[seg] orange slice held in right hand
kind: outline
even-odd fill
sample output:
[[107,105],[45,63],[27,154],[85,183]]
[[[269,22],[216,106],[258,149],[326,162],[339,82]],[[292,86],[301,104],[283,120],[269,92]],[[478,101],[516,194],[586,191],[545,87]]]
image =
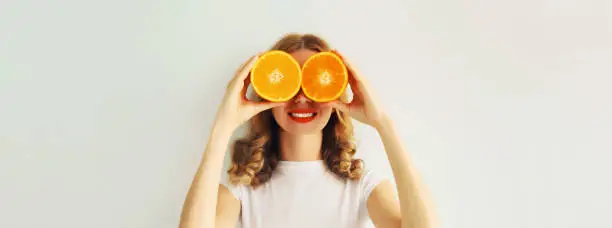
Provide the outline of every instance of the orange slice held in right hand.
[[302,68],[302,89],[305,96],[316,102],[328,102],[338,99],[344,92],[348,84],[348,72],[346,67],[341,58],[331,52],[320,52],[310,57],[304,64]]
[[302,79],[301,71],[299,63],[290,55],[288,53],[281,51],[269,51],[259,57],[253,66],[250,72],[250,78],[252,87],[257,94],[264,99],[274,102],[281,102],[289,100],[295,96],[299,92]]

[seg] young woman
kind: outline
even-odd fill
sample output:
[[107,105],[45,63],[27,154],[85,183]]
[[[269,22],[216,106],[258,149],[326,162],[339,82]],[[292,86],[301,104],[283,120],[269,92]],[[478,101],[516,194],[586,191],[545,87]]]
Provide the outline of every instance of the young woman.
[[[228,85],[223,101],[218,111],[201,164],[196,174],[186,199],[181,217],[180,228],[236,227],[237,222],[244,228],[291,228],[302,227],[317,228],[364,227],[371,221],[378,227],[428,228],[433,227],[432,209],[425,197],[424,187],[420,180],[409,156],[396,133],[392,122],[379,105],[365,79],[350,62],[343,58],[350,74],[350,84],[355,97],[347,104],[346,99],[325,103],[314,102],[305,97],[301,92],[288,102],[278,103],[249,101],[246,97],[249,70],[258,56],[254,56],[240,67]],[[353,129],[350,117],[374,127],[380,135],[395,178],[398,198],[390,181],[382,178],[370,171],[365,171],[362,160],[352,158],[356,150],[352,141]],[[279,40],[271,49],[289,52],[301,65],[316,52],[331,50],[324,40],[313,35],[290,34]],[[229,181],[221,180],[220,175],[228,142],[235,129],[248,120],[250,129],[246,138],[234,142]]]

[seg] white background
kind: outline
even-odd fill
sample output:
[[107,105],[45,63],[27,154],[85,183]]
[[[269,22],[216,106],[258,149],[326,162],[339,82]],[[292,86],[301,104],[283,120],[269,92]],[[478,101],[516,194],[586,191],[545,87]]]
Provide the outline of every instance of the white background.
[[[52,227],[63,228],[148,228],[177,227],[182,204],[199,161],[223,90],[238,65],[255,52],[265,50],[285,32],[311,32],[322,36],[354,62],[369,79],[374,90],[393,119],[434,197],[443,227],[462,228],[612,227],[612,167],[612,78],[612,2],[601,0],[548,0],[480,1],[458,0],[400,1],[295,1],[109,0],[105,1],[55,0],[51,1],[13,0],[0,2],[0,228]],[[358,124],[359,156],[365,158],[367,166],[391,175],[379,137],[371,128]]]

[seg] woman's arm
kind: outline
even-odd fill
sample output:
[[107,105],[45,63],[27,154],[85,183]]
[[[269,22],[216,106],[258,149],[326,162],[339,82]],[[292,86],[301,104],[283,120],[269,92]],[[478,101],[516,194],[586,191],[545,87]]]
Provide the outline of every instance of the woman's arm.
[[435,228],[432,207],[426,199],[424,187],[420,180],[408,154],[405,150],[399,138],[391,121],[380,106],[365,78],[360,73],[353,64],[336,51],[333,51],[342,58],[348,70],[349,76],[349,82],[354,95],[352,101],[347,104],[340,101],[331,102],[332,106],[348,114],[356,120],[374,127],[380,135],[391,166],[394,174],[400,201],[398,206],[393,196],[392,185],[387,182],[382,182],[371,192],[367,202],[368,211],[374,223],[382,227],[425,228]]
[[283,103],[257,102],[250,101],[245,97],[249,81],[247,77],[252,66],[258,57],[254,56],[241,66],[227,86],[225,94],[216,115],[214,125],[209,136],[208,142],[201,162],[185,200],[179,226],[181,228],[202,228],[229,227],[236,222],[240,209],[240,203],[224,186],[220,186],[220,176],[223,166],[223,162],[230,138],[236,128],[255,115],[265,110],[278,106],[284,105]]
[[395,178],[396,186],[399,197],[399,208],[397,205],[392,187],[389,182],[383,182],[376,187],[372,192],[367,202],[367,205],[370,216],[376,224],[382,227],[425,228],[431,228],[436,227],[432,206],[425,186],[421,181],[419,175],[395,130],[394,126],[388,117],[383,117],[381,122],[376,128],[384,145],[385,150]]
[[230,192],[225,189],[225,192],[220,185],[220,176],[223,166],[223,162],[228,143],[232,133],[231,129],[225,129],[222,127],[213,127],[209,139],[204,155],[186,198],[181,216],[180,228],[194,228],[215,227],[215,218],[220,216],[220,223],[225,223],[230,222],[234,213],[237,220],[238,214],[231,212],[240,211],[240,205],[236,199],[233,200],[227,196],[233,197]]

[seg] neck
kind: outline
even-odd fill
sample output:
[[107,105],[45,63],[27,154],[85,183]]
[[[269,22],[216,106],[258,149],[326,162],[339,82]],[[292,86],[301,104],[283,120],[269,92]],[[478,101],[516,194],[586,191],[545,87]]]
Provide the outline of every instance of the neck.
[[280,137],[280,150],[281,160],[292,161],[308,161],[321,160],[322,158],[321,154],[322,136],[322,132],[319,132],[311,134],[292,134],[281,130]]

